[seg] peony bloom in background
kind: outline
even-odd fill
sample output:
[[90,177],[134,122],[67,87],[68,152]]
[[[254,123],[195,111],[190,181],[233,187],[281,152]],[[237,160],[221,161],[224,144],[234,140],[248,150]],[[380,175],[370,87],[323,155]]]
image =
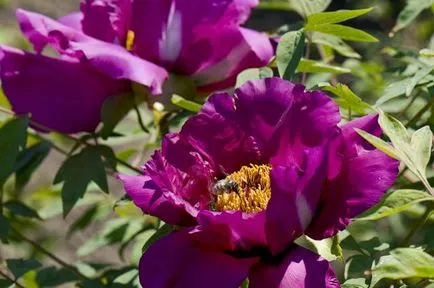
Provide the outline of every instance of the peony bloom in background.
[[321,91],[305,92],[303,85],[295,85],[276,77],[248,82],[236,90],[233,97],[225,92],[211,95],[199,114],[190,118],[180,132],[166,135],[161,148],[143,168],[143,175],[135,176],[119,175],[128,194],[143,211],[177,227],[175,231],[157,241],[144,254],[140,263],[140,279],[143,287],[238,287],[249,277],[250,287],[340,287],[328,262],[311,252],[293,243],[303,233],[315,239],[323,239],[334,235],[348,224],[352,218],[374,205],[393,183],[398,173],[398,163],[363,140],[353,128],[359,128],[375,135],[381,134],[376,115],[366,116],[341,126],[338,106]]
[[[104,100],[111,95],[131,91],[131,81],[149,87],[152,94],[162,94],[162,86],[169,73],[189,76],[201,91],[214,91],[232,86],[238,73],[247,68],[266,66],[273,53],[271,44],[266,35],[239,26],[247,20],[251,9],[258,4],[256,0],[86,0],[81,3],[81,12],[71,14],[56,21],[39,14],[18,10],[17,17],[21,30],[34,46],[36,54],[0,46],[0,76],[5,93],[17,113],[31,113],[33,119],[50,128],[66,133],[94,130],[100,119],[100,109]],[[40,54],[48,44],[59,53],[59,58],[52,58]]]

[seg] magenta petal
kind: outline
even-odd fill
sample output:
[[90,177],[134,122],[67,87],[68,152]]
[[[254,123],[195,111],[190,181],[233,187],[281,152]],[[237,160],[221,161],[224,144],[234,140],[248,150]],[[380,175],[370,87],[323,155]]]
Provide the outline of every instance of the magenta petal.
[[[181,57],[179,64],[184,67],[185,73],[191,74],[199,88],[204,91],[212,91],[225,89],[235,84],[237,75],[244,70],[248,68],[254,68],[266,66],[273,55],[273,49],[271,43],[266,35],[252,30],[236,27],[216,27],[214,31],[202,30],[203,36],[195,41],[192,46],[188,47]],[[199,50],[204,50],[204,53],[198,53]],[[222,46],[220,43],[226,43]]]
[[130,24],[132,15],[132,0],[86,0],[81,3],[80,7],[84,16],[82,24],[83,24],[83,32],[88,35],[97,39],[111,43],[119,43],[124,46],[127,34]]
[[88,65],[73,60],[59,60],[29,53],[2,46],[0,50],[0,76],[5,94],[11,103],[14,110],[17,114],[26,114],[30,113],[33,120],[51,129],[64,133],[74,133],[84,131],[93,132],[100,120],[100,109],[105,99],[112,95],[120,93],[129,88],[126,82],[113,80],[93,69]]
[[154,183],[150,177],[146,176],[136,176],[118,175],[118,178],[123,182],[125,190],[135,203],[135,205],[142,209],[146,213],[158,217],[167,223],[177,225],[182,225],[182,226],[194,224],[196,222],[190,213],[194,214],[195,210],[184,200],[172,193],[164,193],[161,188]]
[[398,173],[398,162],[370,145],[357,134],[354,128],[359,128],[373,134],[379,134],[380,130],[376,115],[370,115],[351,122],[342,127],[342,133],[332,143],[329,155],[329,171],[328,180],[323,190],[318,211],[314,220],[306,233],[309,236],[315,239],[321,239],[329,237],[344,229],[351,219],[376,204],[381,198],[384,193],[394,182]]
[[324,157],[326,153],[324,148],[319,148],[306,151],[302,167],[293,166],[274,166],[270,174],[272,194],[266,212],[266,233],[269,246],[272,254],[277,254],[284,250],[293,240],[299,237],[308,226],[315,214],[316,207],[321,194],[323,184],[326,177],[326,162]]
[[77,30],[82,30],[82,25],[81,23],[83,19],[83,14],[80,12],[73,12],[58,19],[58,23],[59,22],[64,25]]
[[161,94],[162,85],[168,75],[165,70],[153,64],[133,55],[123,47],[117,45],[104,42],[88,36],[77,30],[73,29],[40,14],[29,12],[22,10],[17,10],[17,16],[22,32],[34,46],[35,49],[39,54],[45,46],[49,44],[55,48],[61,53],[84,61],[88,61],[96,69],[114,79],[127,79],[144,85],[150,87],[152,93],[157,94]]
[[180,133],[180,137],[197,149],[208,161],[214,165],[213,170],[220,172],[215,176],[220,177],[238,170],[244,165],[258,163],[261,159],[261,153],[257,144],[254,138],[246,133],[238,124],[234,117],[234,99],[228,94],[222,93],[211,96],[200,112],[188,120],[183,127]]
[[265,287],[270,288],[335,288],[341,287],[331,267],[328,262],[312,252],[302,247],[298,247],[288,253],[284,259],[279,263],[259,263],[253,266],[249,274],[250,288],[261,288]]
[[321,146],[326,144],[338,133],[338,129],[337,125],[340,120],[339,107],[326,95],[320,91],[306,92],[303,85],[296,85],[293,91],[293,101],[280,122],[278,128],[272,137],[269,147],[270,162],[274,165],[288,165],[301,163],[305,149]]
[[192,237],[200,243],[200,245],[222,251],[248,251],[256,247],[262,247],[266,246],[265,225],[265,212],[249,214],[238,211],[234,211],[214,212],[206,210],[199,212],[197,217],[198,225],[192,233]]
[[139,269],[140,281],[143,287],[162,288],[174,287],[181,288],[200,288],[205,287],[210,288],[239,287],[248,274],[250,267],[257,260],[253,258],[238,259],[220,252],[214,252],[201,249],[191,241],[190,236],[185,232],[181,231],[172,233],[159,240],[149,248],[141,258]]

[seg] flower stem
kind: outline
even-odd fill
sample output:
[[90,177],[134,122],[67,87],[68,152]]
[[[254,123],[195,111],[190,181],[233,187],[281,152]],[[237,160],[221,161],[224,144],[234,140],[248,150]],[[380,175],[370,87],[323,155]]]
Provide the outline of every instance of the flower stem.
[[411,240],[418,230],[422,228],[428,220],[430,216],[434,211],[434,205],[433,203],[429,203],[427,207],[425,212],[417,222],[412,228],[409,233],[404,239],[399,246],[403,247],[408,246]]
[[70,270],[75,274],[81,279],[84,280],[88,280],[88,278],[84,275],[79,272],[78,269],[71,265],[67,263],[63,260],[59,258],[44,248],[34,241],[20,233],[16,228],[10,227],[10,230],[14,232],[18,237],[32,245],[34,248],[48,257],[55,262],[64,267]]
[[149,133],[149,130],[144,123],[138,106],[136,102],[134,100],[134,109],[136,112],[139,125],[141,127],[142,131],[146,132],[144,133]]
[[8,275],[6,275],[8,274],[2,271],[4,270],[0,269],[0,275],[6,279],[14,283],[15,286],[19,288],[26,288],[20,284],[18,281],[13,279]]

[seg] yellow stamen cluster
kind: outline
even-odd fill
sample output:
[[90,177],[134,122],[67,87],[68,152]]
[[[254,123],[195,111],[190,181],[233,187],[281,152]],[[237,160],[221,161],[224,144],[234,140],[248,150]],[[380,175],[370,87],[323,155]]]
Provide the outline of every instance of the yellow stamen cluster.
[[252,165],[248,166],[243,166],[240,170],[229,175],[226,179],[231,180],[239,185],[239,191],[227,191],[227,193],[216,195],[215,207],[217,211],[235,210],[250,213],[263,211],[266,207],[271,196],[270,179],[270,173],[271,167],[267,165]]
[[133,48],[135,38],[135,34],[134,31],[130,30],[129,30],[127,34],[127,36],[125,46],[128,51],[131,51]]

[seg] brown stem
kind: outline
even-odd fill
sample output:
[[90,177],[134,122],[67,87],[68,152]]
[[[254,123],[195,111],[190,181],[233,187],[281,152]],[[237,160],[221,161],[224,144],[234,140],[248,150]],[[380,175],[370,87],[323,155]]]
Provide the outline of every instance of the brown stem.
[[0,269],[0,275],[4,277],[6,279],[14,283],[16,287],[20,288],[24,288],[26,287],[22,286],[20,283],[19,284],[17,280],[15,280],[8,275],[1,270],[3,269]]

